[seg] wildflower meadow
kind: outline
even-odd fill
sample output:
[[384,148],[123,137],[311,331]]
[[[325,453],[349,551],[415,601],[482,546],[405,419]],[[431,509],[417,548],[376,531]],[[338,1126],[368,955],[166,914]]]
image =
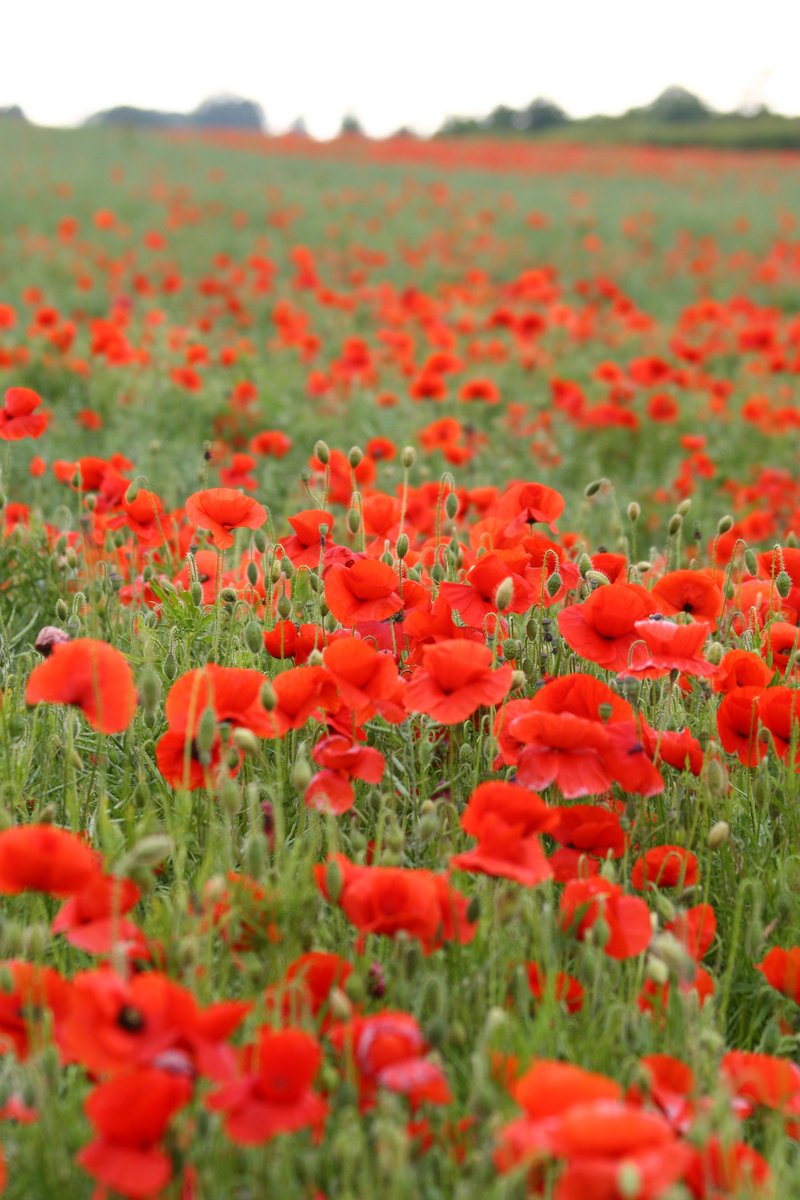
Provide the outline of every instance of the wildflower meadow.
[[800,401],[800,155],[520,142],[273,138],[104,130],[50,131],[0,124],[4,185],[0,214],[0,1138],[7,1198],[395,1200],[717,1200],[800,1196]]

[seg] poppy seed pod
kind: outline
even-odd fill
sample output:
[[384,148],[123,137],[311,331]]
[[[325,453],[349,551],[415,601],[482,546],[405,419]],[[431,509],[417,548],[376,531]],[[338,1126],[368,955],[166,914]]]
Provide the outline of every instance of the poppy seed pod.
[[584,488],[584,497],[589,499],[596,495],[609,482],[605,477],[592,482]]

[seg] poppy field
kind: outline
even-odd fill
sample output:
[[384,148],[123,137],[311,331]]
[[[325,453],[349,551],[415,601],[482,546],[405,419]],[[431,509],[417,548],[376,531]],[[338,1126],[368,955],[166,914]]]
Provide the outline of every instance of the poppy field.
[[785,155],[500,143],[160,137],[127,131],[48,131],[0,125],[5,188],[0,213],[0,895],[0,1179],[5,1197],[393,1199],[712,1200],[800,1195],[800,402],[800,157]]

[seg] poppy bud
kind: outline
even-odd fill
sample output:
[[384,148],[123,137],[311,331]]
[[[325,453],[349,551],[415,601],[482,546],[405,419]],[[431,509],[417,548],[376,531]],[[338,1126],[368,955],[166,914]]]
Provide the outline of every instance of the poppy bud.
[[232,605],[236,603],[238,599],[238,592],[234,587],[226,586],[221,589],[220,594],[220,598],[226,605]]
[[[234,729],[232,737],[232,746],[247,753],[256,754],[259,752],[259,742],[257,737],[250,729],[243,727],[238,727]],[[238,755],[237,757],[237,766],[238,764]]]
[[263,874],[268,848],[267,838],[262,833],[255,833],[247,839],[244,848],[244,858],[247,872],[254,878],[259,879]]
[[174,680],[177,673],[177,661],[174,653],[171,649],[165,657],[163,667],[165,677],[170,680]]
[[[224,810],[232,817],[236,816],[241,809],[242,803],[242,798],[241,793],[235,781],[231,777],[226,777],[223,781],[218,791],[218,798]],[[237,732],[245,732],[249,734],[250,730],[237,730]]]
[[347,516],[347,527],[352,534],[356,534],[359,530],[361,525],[361,519],[359,511],[356,509],[349,509]]
[[80,618],[73,613],[67,620],[65,624],[65,628],[68,635],[68,639],[75,637],[79,634],[81,626]]
[[587,933],[584,939],[602,950],[610,939],[611,933],[610,927],[603,916],[599,916]]
[[337,860],[332,858],[327,863],[325,874],[325,889],[329,898],[332,903],[337,903],[341,895],[343,884],[343,878],[341,868]]
[[616,883],[617,879],[617,871],[614,862],[610,859],[605,859],[601,865],[599,873],[601,877],[612,883]]
[[386,832],[384,840],[386,846],[390,851],[399,852],[404,848],[405,838],[403,831],[396,825],[391,825]]
[[608,485],[609,481],[605,478],[603,478],[594,481],[585,487],[584,492],[584,497],[588,499],[596,495],[604,486]]
[[140,489],[140,485],[138,479],[131,482],[124,495],[124,502],[128,505],[133,504],[137,499]]
[[616,1189],[621,1200],[634,1200],[641,1195],[642,1181],[641,1172],[633,1162],[625,1161],[619,1167],[616,1178]]
[[401,462],[403,467],[407,470],[414,466],[417,456],[416,450],[411,446],[406,446],[401,453]]
[[396,546],[396,552],[398,559],[402,560],[405,559],[409,549],[409,540],[406,534],[402,533],[398,538]]
[[680,533],[683,523],[683,516],[679,513],[676,512],[670,519],[668,526],[668,533],[669,537],[675,537]]
[[558,571],[554,571],[552,575],[548,579],[546,583],[546,588],[548,595],[551,599],[555,597],[562,587],[562,577]]
[[290,776],[293,788],[299,793],[304,793],[311,782],[313,773],[310,763],[304,753],[300,753],[296,758],[292,767]]
[[277,607],[277,613],[281,619],[286,619],[290,616],[292,609],[292,603],[290,597],[284,593],[278,598]]
[[162,834],[145,835],[137,842],[120,863],[117,873],[122,874],[123,864],[128,871],[138,868],[152,868],[158,866],[172,853],[173,847],[172,839]]
[[762,923],[760,918],[760,914],[756,911],[752,915],[745,930],[744,941],[745,953],[752,961],[760,954],[764,941],[764,932]]
[[501,612],[508,608],[513,599],[513,592],[514,586],[512,577],[508,576],[499,584],[495,594],[495,605],[498,612]]
[[730,827],[726,821],[722,820],[715,823],[709,831],[707,839],[708,846],[713,850],[721,848],[730,839]]
[[277,704],[277,697],[271,682],[268,680],[262,684],[260,691],[260,702],[263,708],[268,712],[273,711]]
[[330,458],[330,451],[328,445],[322,440],[318,440],[315,445],[314,450],[315,457],[324,465],[328,465]]
[[245,627],[244,634],[244,642],[248,649],[254,654],[258,654],[264,646],[262,626],[254,619],[249,621]]
[[453,492],[449,492],[445,499],[444,507],[446,515],[449,520],[454,520],[459,510],[459,503],[457,495]]
[[60,599],[56,602],[55,609],[56,616],[59,620],[64,621],[68,614],[69,610],[64,599]]
[[709,644],[705,651],[705,658],[711,665],[718,666],[722,659],[725,649],[722,643],[716,641]]
[[259,554],[263,554],[265,552],[267,544],[267,539],[262,529],[253,530],[252,536],[253,544],[256,550]]
[[641,513],[640,505],[637,502],[633,501],[629,503],[627,510],[627,514],[630,521],[634,524],[639,520]]
[[662,892],[656,891],[655,895],[654,904],[659,916],[664,920],[671,923],[677,915],[675,906],[669,898]]
[[363,458],[363,451],[357,446],[352,446],[348,454],[348,459],[350,466],[354,469],[358,467]]
[[[355,978],[351,974],[346,981],[344,990],[336,986],[331,988],[328,999],[331,1014],[336,1021],[349,1021],[353,1015],[353,1005],[350,998],[348,985]],[[352,985],[354,990],[358,991],[358,982]],[[361,989],[363,999],[363,983]]]
[[189,593],[191,600],[195,607],[200,607],[203,601],[203,591],[202,586],[199,581],[195,580],[190,584]]
[[730,514],[724,516],[719,520],[717,528],[718,534],[722,535],[730,531],[734,524],[734,519]]
[[685,517],[690,511],[692,506],[692,502],[690,498],[686,498],[677,505],[677,513]]
[[435,835],[439,830],[439,821],[437,816],[432,811],[422,816],[419,821],[417,828],[417,836],[420,841],[425,842]]
[[467,920],[469,923],[473,924],[479,920],[480,916],[481,904],[479,896],[475,895],[469,901],[466,912]]
[[696,964],[686,949],[677,938],[668,933],[662,933],[653,938],[650,948],[650,953],[653,958],[665,964],[671,975],[684,982],[691,982],[696,974]]
[[757,576],[759,570],[756,556],[753,550],[748,547],[745,551],[744,557],[745,565],[750,576]]
[[731,580],[727,580],[723,585],[722,591],[726,600],[732,600],[735,595],[735,587]]
[[778,573],[775,579],[775,584],[778,594],[781,599],[786,599],[792,587],[792,579],[784,569]]
[[161,696],[161,681],[158,674],[152,666],[148,665],[144,669],[140,678],[138,690],[143,709],[152,711],[158,706]]
[[250,560],[247,565],[246,570],[246,577],[249,584],[253,587],[255,587],[258,581],[258,569],[254,561]]
[[511,690],[521,690],[525,685],[526,679],[525,672],[521,670],[513,670],[512,677]]

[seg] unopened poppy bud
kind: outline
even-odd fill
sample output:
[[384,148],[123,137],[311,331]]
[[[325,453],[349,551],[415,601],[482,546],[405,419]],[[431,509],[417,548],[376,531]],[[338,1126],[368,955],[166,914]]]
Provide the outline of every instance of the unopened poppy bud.
[[341,869],[337,860],[332,858],[327,864],[325,874],[325,889],[329,898],[332,903],[337,903],[341,895],[343,884],[343,877]]
[[546,586],[547,595],[552,599],[557,595],[561,588],[563,583],[561,575],[558,571],[554,571],[552,575],[547,579]]
[[311,781],[313,774],[311,766],[305,754],[299,754],[296,758],[291,770],[291,779],[292,785],[298,793],[304,793]]
[[[337,986],[332,987],[328,996],[329,1009],[332,1017],[337,1021],[349,1021],[353,1015],[353,1004],[349,996],[348,986],[355,977],[351,974],[345,982],[345,990]],[[354,990],[358,990],[358,985],[354,984]],[[361,989],[363,1000],[363,983]]]
[[642,1193],[642,1176],[640,1170],[633,1162],[624,1161],[618,1169],[616,1180],[616,1190],[621,1200],[636,1200]]
[[64,621],[68,615],[69,611],[67,604],[63,599],[60,599],[56,602],[55,609],[56,616],[59,620]]
[[265,552],[267,544],[267,539],[262,529],[253,530],[252,537],[253,545],[258,553],[262,554]]
[[140,490],[140,486],[138,480],[134,480],[127,489],[124,496],[124,500],[127,505],[133,504],[137,498]]
[[639,520],[641,513],[640,505],[635,501],[629,503],[627,510],[627,514],[630,521],[635,524]]
[[238,599],[238,592],[234,587],[226,586],[221,589],[220,594],[220,598],[225,604],[232,605],[236,603]]
[[161,696],[161,681],[158,674],[152,666],[146,666],[140,677],[138,690],[143,708],[147,711],[152,711],[158,706]]
[[330,458],[330,451],[328,445],[322,440],[318,440],[315,445],[314,451],[315,457],[324,465],[328,465]]
[[600,949],[603,949],[608,942],[611,936],[611,931],[607,922],[603,916],[599,916],[587,933],[585,939]]
[[44,956],[50,941],[50,932],[48,926],[38,923],[25,926],[22,937],[22,951],[25,958],[34,961],[40,960]]
[[347,527],[352,534],[356,534],[359,530],[361,525],[361,519],[359,511],[356,509],[349,509],[347,516]]
[[722,659],[725,649],[722,643],[716,641],[709,644],[705,651],[705,658],[711,665],[718,666]]
[[401,453],[401,462],[403,467],[407,470],[414,466],[417,456],[416,450],[411,446],[406,446]]
[[250,729],[243,727],[237,727],[233,732],[231,741],[234,747],[246,753],[254,754],[258,754],[259,750],[259,742],[257,737]]
[[217,735],[217,722],[216,713],[211,706],[205,708],[200,719],[195,740],[200,757],[205,756],[209,758]]
[[34,644],[37,651],[44,657],[48,657],[54,646],[69,642],[70,638],[67,632],[55,626],[44,626],[39,632]]
[[189,593],[192,601],[195,607],[200,607],[203,601],[203,591],[202,586],[199,581],[195,580],[190,584]]
[[603,701],[598,706],[598,715],[603,723],[607,723],[613,715],[614,709],[612,704],[606,701]]
[[502,612],[508,608],[513,599],[514,584],[511,576],[507,576],[499,585],[495,594],[495,604],[498,612]]
[[404,560],[409,550],[409,540],[406,534],[401,534],[398,538],[396,548],[397,559]]
[[291,558],[287,556],[283,556],[280,560],[280,573],[287,579],[292,579],[295,574],[295,568]]
[[76,614],[72,614],[67,620],[65,624],[65,629],[69,637],[76,637],[80,633],[81,625],[80,619]]
[[730,531],[734,524],[734,519],[729,513],[720,519],[718,523],[717,530],[718,534],[722,535]]
[[419,840],[424,842],[436,835],[439,830],[439,819],[434,813],[430,812],[420,817],[417,829],[417,835]]
[[521,690],[525,685],[526,679],[525,672],[521,670],[514,670],[512,674],[511,690]]
[[618,876],[617,869],[612,859],[605,859],[601,865],[599,873],[601,877],[612,883],[616,883]]
[[654,901],[654,906],[658,914],[664,921],[669,922],[673,921],[677,914],[675,906],[666,894],[656,890]]
[[258,569],[254,561],[250,560],[247,564],[246,571],[246,577],[249,584],[253,587],[255,587],[258,581]]
[[348,454],[348,459],[350,466],[354,469],[358,467],[363,458],[363,452],[359,446],[352,446]]
[[686,498],[677,505],[677,513],[685,517],[690,512],[692,505],[692,501],[690,498]]
[[709,831],[707,839],[708,846],[713,850],[719,849],[729,841],[730,837],[730,827],[726,821],[720,820],[713,825]]
[[405,844],[405,837],[401,827],[392,824],[386,832],[384,841],[386,846],[390,851],[399,852],[402,850]]
[[142,837],[127,854],[120,865],[119,873],[123,874],[122,867],[123,863],[129,870],[139,868],[152,868],[158,866],[172,853],[173,847],[172,839],[162,834],[154,834]]
[[459,503],[457,495],[453,492],[449,492],[445,499],[444,506],[446,515],[449,520],[454,520],[459,510]]
[[607,478],[602,478],[592,482],[584,488],[584,497],[588,499],[596,495],[608,482]]
[[165,657],[163,667],[165,677],[169,680],[174,680],[177,673],[177,662],[175,654],[170,650]]
[[442,565],[438,562],[435,562],[430,573],[433,580],[438,583],[444,579],[445,575],[445,571]]
[[261,833],[253,833],[246,841],[244,849],[244,858],[247,872],[254,878],[258,879],[263,875],[268,849],[268,843],[266,837]]
[[286,619],[290,616],[292,609],[292,603],[290,597],[284,593],[279,596],[277,603],[277,612],[280,618]]
[[689,982],[694,979],[696,972],[696,964],[682,943],[670,933],[662,933],[654,937],[650,946],[650,952],[652,957],[663,962],[667,967],[670,973],[682,981]]
[[260,702],[263,708],[269,712],[273,711],[277,704],[277,696],[270,681],[266,680],[262,685],[260,691]]
[[322,652],[318,649],[314,648],[309,655],[307,661],[307,665],[313,667],[322,666],[324,662],[324,658]]
[[[87,510],[91,512],[94,512],[97,506],[97,498],[93,493],[85,497],[84,504]],[[5,497],[0,496],[2,503],[0,507],[5,507]]]
[[668,535],[671,537],[675,537],[681,531],[683,523],[683,516],[679,513],[675,513],[670,519],[668,526]]
[[591,568],[586,574],[585,578],[587,583],[591,585],[593,589],[603,586],[608,586],[610,582],[608,577],[602,572]]
[[469,923],[473,924],[479,920],[481,911],[481,905],[479,896],[475,895],[469,901],[466,912],[467,920]]
[[752,549],[749,547],[745,550],[744,557],[745,565],[750,576],[757,576],[759,569],[756,555]]
[[586,578],[587,574],[592,570],[592,560],[588,554],[585,553],[580,555],[578,562],[578,568],[580,573],[583,578]]
[[792,579],[786,571],[782,569],[775,578],[775,587],[781,599],[786,599],[792,588]]
[[745,953],[750,960],[754,960],[759,954],[762,948],[764,940],[764,932],[762,923],[758,913],[754,911],[745,929],[744,942]]
[[260,653],[264,646],[263,633],[262,628],[258,621],[253,619],[246,624],[244,632],[244,642],[248,649],[254,654]]
[[[222,807],[229,815],[234,816],[238,814],[242,806],[242,798],[240,790],[235,781],[230,777],[226,777],[222,782],[218,792],[218,798]],[[237,731],[238,732],[245,732],[250,733],[250,731]]]

